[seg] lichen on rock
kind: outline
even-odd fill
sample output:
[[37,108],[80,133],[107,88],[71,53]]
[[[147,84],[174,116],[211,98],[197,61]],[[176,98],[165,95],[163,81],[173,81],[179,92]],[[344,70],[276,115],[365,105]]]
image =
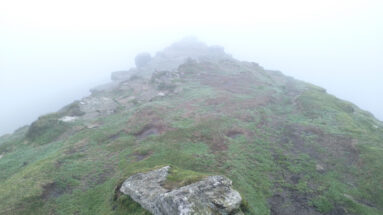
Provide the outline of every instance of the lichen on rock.
[[236,190],[232,189],[232,181],[223,176],[209,176],[197,182],[171,190],[167,189],[160,185],[165,182],[171,167],[168,166],[144,173],[138,173],[128,178],[121,186],[120,191],[125,194],[130,196],[133,200],[137,202],[144,208],[155,215],[185,215],[194,214],[209,215],[207,214],[238,215],[243,214],[240,209],[242,199],[240,195]]

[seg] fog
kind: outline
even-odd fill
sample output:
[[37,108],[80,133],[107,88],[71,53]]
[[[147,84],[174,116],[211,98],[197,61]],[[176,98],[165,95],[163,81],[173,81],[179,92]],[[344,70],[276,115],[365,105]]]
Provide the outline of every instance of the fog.
[[279,70],[285,74],[326,88],[328,92],[342,99],[349,100],[383,120],[383,103],[382,99],[383,61],[383,2],[378,0],[339,0],[305,1],[301,0],[279,1],[180,1],[133,1],[111,0],[106,1],[82,0],[56,1],[40,0],[1,0],[0,8],[0,135],[11,132],[19,127],[30,123],[40,115],[55,111],[74,100],[79,99],[89,94],[89,89],[109,81],[111,71],[126,70],[134,65],[134,57],[138,52],[147,51],[153,54],[183,37],[193,35],[210,45],[220,45],[237,59],[256,62],[268,69]]

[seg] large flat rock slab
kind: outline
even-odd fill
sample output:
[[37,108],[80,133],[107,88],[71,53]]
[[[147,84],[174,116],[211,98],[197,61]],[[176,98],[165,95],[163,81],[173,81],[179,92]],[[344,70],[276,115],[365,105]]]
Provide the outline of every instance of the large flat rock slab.
[[166,179],[168,172],[171,167],[167,166],[162,168],[148,172],[135,174],[127,179],[121,186],[120,191],[125,194],[130,196],[133,200],[137,202],[143,207],[155,215],[183,215],[200,214],[202,215],[217,214],[227,215],[242,214],[239,208],[242,200],[241,196],[236,190],[232,189],[232,181],[224,176],[210,176],[205,178],[200,181],[172,190],[168,190],[162,187],[161,185]]

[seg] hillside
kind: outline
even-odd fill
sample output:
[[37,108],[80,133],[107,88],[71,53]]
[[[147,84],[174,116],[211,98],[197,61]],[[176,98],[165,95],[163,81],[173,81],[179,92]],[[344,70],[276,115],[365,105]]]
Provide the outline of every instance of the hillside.
[[363,214],[376,215],[383,214],[383,124],[367,112],[348,102],[339,99],[327,93],[325,89],[285,76],[281,72],[267,70],[255,63],[239,61],[226,54],[222,47],[209,47],[199,41],[187,40],[176,43],[160,52],[135,68],[114,73],[110,84],[92,89],[92,95],[75,102],[54,113],[42,116],[29,126],[21,128],[12,134],[0,138],[0,214],[149,214],[131,199],[117,193],[116,188],[132,174],[167,165],[177,168],[180,173],[169,186],[183,182],[184,178],[216,174],[225,175],[233,181],[234,188],[239,191],[244,200],[242,207],[244,214],[275,215]]

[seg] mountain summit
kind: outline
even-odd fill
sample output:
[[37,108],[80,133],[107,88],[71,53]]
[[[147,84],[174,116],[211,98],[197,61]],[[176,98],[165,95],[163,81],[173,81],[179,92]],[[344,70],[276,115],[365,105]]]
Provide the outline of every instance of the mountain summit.
[[132,73],[140,73],[141,76],[151,76],[153,72],[161,70],[172,70],[177,69],[180,65],[184,63],[189,59],[209,61],[215,61],[225,59],[232,59],[232,57],[224,52],[224,48],[220,46],[209,46],[204,43],[193,37],[187,37],[178,42],[175,43],[161,51],[157,52],[155,56],[151,57],[149,53],[142,53],[136,56],[136,67],[132,68],[128,71],[116,72],[112,74],[112,80],[119,79],[129,78]]
[[[304,215],[366,214],[371,215],[383,214],[383,125],[369,113],[346,101],[341,100],[327,93],[325,89],[284,75],[280,72],[267,70],[253,62],[244,62],[233,58],[218,46],[209,46],[195,39],[188,38],[174,44],[153,56],[147,53],[137,54],[135,67],[125,71],[113,72],[111,84],[94,88],[91,95],[69,105],[54,113],[42,116],[30,125],[19,129],[14,134],[0,137],[0,214],[150,214],[137,203],[137,195],[119,191],[129,186],[129,180],[146,187],[135,187],[134,190],[145,190],[145,198],[150,199],[154,196],[140,178],[146,176],[166,166],[167,173],[146,181],[158,181],[153,189],[162,191],[156,197],[156,202],[166,202],[166,206],[185,205],[183,194],[204,207],[204,213],[194,212],[200,210],[189,203],[187,214],[213,214],[213,207],[220,215],[225,202],[235,202],[235,212],[239,214]],[[214,183],[204,185],[209,202],[200,201],[190,189],[212,178],[224,181],[225,185],[218,189]],[[230,201],[220,193],[228,193],[237,201]],[[144,206],[149,207],[164,208],[147,201]],[[172,201],[167,201],[165,197],[173,194]],[[213,195],[210,190],[219,190]]]

